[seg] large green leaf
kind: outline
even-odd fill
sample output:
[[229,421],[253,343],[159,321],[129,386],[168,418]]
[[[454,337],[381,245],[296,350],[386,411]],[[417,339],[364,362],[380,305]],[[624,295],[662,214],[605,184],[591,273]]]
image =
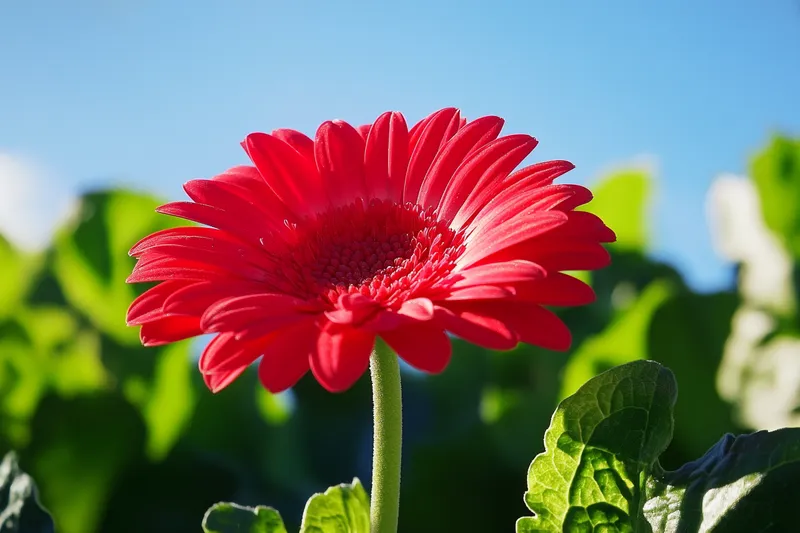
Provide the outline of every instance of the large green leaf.
[[526,505],[538,516],[519,519],[517,523],[517,532],[592,531],[592,526],[597,530],[628,532],[642,520],[641,511],[644,504],[644,479],[641,474],[654,463],[670,442],[672,431],[672,410],[677,394],[676,385],[670,371],[655,362],[635,361],[600,374],[560,404],[545,435],[545,451],[534,459],[528,472],[528,490],[525,496]]
[[370,533],[370,522],[369,497],[358,479],[354,479],[351,484],[342,484],[329,488],[323,493],[313,495],[309,500],[304,511],[301,526],[301,533]]
[[796,524],[792,506],[800,497],[800,429],[785,429],[770,433],[763,432],[739,437],[726,436],[700,459],[671,472],[663,472],[658,459],[671,441],[673,426],[673,409],[678,393],[673,373],[653,361],[636,361],[612,369],[594,378],[561,403],[545,436],[545,452],[536,457],[530,466],[525,503],[537,516],[520,518],[517,523],[518,533],[575,531],[670,533],[771,531],[775,532],[792,531]]
[[763,216],[767,225],[778,237],[795,258],[800,258],[800,139],[792,139],[776,135],[768,146],[752,160],[751,174],[757,188],[761,202]]
[[0,465],[0,532],[7,533],[53,533],[54,527],[52,519],[39,503],[37,488],[32,478],[20,469],[15,452],[8,452]]
[[651,178],[646,172],[638,170],[627,170],[612,174],[604,178],[592,188],[594,199],[584,208],[599,216],[616,233],[617,241],[608,245],[614,249],[632,251],[644,251],[648,241],[647,212],[651,183]]
[[735,437],[728,434],[698,460],[688,463],[676,471],[659,474],[657,465],[647,484],[647,501],[644,507],[644,513],[654,532],[710,532],[731,533],[768,532],[781,533],[797,530],[796,506],[800,498],[800,428],[787,428],[769,432],[764,431]]
[[138,344],[137,329],[127,327],[125,320],[127,308],[140,290],[124,282],[135,263],[128,255],[129,248],[143,237],[152,232],[179,224],[176,219],[156,214],[154,210],[161,203],[153,197],[126,191],[101,191],[87,194],[82,197],[77,215],[73,222],[58,233],[55,240],[53,269],[60,286],[68,302],[86,316],[99,329],[121,343]]
[[231,503],[218,503],[209,508],[203,519],[202,527],[205,533],[287,533],[283,521],[278,511],[270,507],[258,506],[254,508],[246,507]]

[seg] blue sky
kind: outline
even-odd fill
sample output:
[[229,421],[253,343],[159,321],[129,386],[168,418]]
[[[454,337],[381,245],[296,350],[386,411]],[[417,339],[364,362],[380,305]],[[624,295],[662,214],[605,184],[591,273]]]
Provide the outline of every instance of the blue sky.
[[[96,0],[0,2],[0,152],[30,160],[45,169],[46,181],[35,186],[52,197],[107,183],[122,183],[176,198],[183,182],[247,161],[238,143],[248,132],[289,126],[312,133],[320,122],[333,117],[363,124],[387,109],[401,110],[413,121],[440,107],[455,105],[469,117],[493,113],[507,118],[506,132],[529,132],[541,140],[534,159],[566,158],[578,165],[571,178],[588,184],[603,172],[642,156],[653,158],[659,182],[652,227],[654,253],[678,265],[696,288],[712,289],[730,281],[730,273],[713,252],[704,213],[705,193],[712,179],[721,172],[745,173],[749,156],[776,130],[800,135],[800,2],[792,0],[618,1],[473,1],[335,2]],[[44,216],[52,209],[43,204],[23,206]]]

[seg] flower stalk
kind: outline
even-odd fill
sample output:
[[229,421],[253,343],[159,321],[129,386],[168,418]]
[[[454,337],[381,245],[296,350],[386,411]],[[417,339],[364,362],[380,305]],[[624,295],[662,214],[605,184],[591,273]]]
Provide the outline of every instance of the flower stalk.
[[373,448],[372,480],[370,508],[372,533],[396,533],[398,524],[401,468],[402,430],[402,400],[399,358],[389,350],[375,350],[371,356],[370,369],[372,382],[374,427]]

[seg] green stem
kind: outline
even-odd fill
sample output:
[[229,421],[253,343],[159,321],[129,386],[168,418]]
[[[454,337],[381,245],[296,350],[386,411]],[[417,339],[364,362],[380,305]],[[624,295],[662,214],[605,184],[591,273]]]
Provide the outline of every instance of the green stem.
[[373,392],[374,431],[371,500],[371,533],[396,533],[398,524],[400,485],[402,430],[402,404],[399,359],[391,350],[375,350],[371,358],[370,364]]

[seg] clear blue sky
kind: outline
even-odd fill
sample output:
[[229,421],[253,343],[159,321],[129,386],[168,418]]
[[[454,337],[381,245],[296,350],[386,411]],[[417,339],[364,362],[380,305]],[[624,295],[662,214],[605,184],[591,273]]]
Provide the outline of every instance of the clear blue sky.
[[507,118],[507,131],[528,132],[540,139],[536,159],[567,158],[579,167],[571,176],[579,182],[590,182],[605,170],[645,154],[656,158],[660,188],[653,223],[654,252],[678,265],[697,288],[711,289],[731,279],[711,248],[704,211],[705,191],[718,172],[745,172],[748,157],[776,130],[800,134],[800,2],[795,0],[545,1],[405,1],[401,2],[291,1],[6,0],[0,3],[0,150],[23,154],[51,168],[60,186],[84,187],[116,180],[177,198],[184,180],[207,176],[246,159],[237,143],[249,132],[289,126],[311,133],[323,119],[340,118],[363,124],[387,109],[401,110],[411,121],[443,106],[456,105],[469,117],[494,113]]

